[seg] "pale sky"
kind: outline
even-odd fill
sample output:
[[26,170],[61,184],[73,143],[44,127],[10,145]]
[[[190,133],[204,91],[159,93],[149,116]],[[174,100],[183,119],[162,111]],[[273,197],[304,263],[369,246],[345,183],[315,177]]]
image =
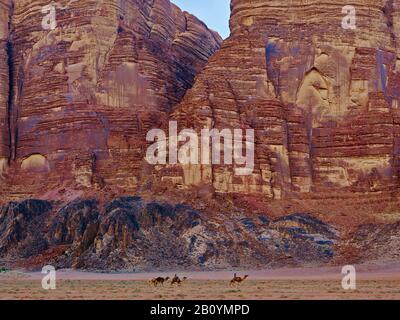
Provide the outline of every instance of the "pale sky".
[[174,3],[179,6],[182,10],[187,11],[191,13],[207,24],[208,27],[218,32],[223,38],[227,38],[230,32],[229,29],[230,5],[230,0],[170,0]]

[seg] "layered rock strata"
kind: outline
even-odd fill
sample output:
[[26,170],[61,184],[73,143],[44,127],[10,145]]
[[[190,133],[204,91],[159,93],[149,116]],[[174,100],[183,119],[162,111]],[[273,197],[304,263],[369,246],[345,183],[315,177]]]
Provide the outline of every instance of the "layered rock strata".
[[9,142],[8,129],[8,114],[10,90],[9,81],[10,74],[9,63],[9,53],[10,49],[9,38],[10,18],[11,12],[11,1],[7,0],[1,0],[0,3],[0,176],[2,176],[8,165]]
[[[52,190],[61,185],[84,189],[117,186],[124,190],[136,190],[145,144],[145,136],[150,127],[160,126],[173,106],[181,100],[187,89],[191,87],[195,76],[203,67],[209,58],[219,47],[221,40],[220,36],[195,17],[181,10],[167,0],[144,0],[61,1],[51,4],[41,0],[25,0],[13,2],[13,11],[9,21],[7,13],[8,2],[2,0],[0,8],[1,18],[0,34],[1,46],[0,78],[1,82],[0,111],[0,157],[3,167],[7,162],[9,169],[2,173],[9,177],[2,185],[4,193],[11,193],[21,197],[32,192]],[[55,23],[52,30],[51,19],[51,8],[55,9]],[[8,89],[8,74],[12,74],[11,84]],[[9,45],[8,59],[6,53],[6,37]],[[11,69],[7,73],[7,58]],[[7,98],[8,90],[12,96]]]
[[339,193],[350,195],[398,191],[399,181],[399,113],[400,53],[399,49],[400,5],[397,1],[352,1],[356,11],[356,29],[342,28],[343,7],[348,5],[347,1],[328,2],[295,0],[291,1],[254,1],[232,0],[231,34],[221,49],[210,61],[182,102],[174,111],[173,116],[182,127],[209,128],[251,128],[255,130],[256,167],[251,175],[242,177],[235,175],[233,166],[175,166],[169,179],[181,186],[208,184],[221,193],[255,193],[267,198],[279,199],[303,198],[310,195],[323,197]]

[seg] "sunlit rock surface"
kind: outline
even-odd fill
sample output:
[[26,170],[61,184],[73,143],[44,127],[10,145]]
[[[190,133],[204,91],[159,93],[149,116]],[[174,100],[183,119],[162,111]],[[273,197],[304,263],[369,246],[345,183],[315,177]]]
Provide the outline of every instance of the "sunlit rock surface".
[[230,24],[232,34],[198,77],[194,86],[174,111],[173,116],[183,127],[194,126],[198,129],[205,127],[219,128],[253,128],[256,133],[256,167],[252,175],[244,177],[235,176],[232,166],[208,166],[176,169],[174,175],[183,178],[174,180],[183,186],[209,184],[218,192],[231,193],[256,193],[263,197],[275,199],[303,198],[309,195],[323,197],[339,192],[349,195],[362,195],[397,191],[399,184],[399,134],[400,62],[399,47],[400,9],[398,1],[354,1],[357,19],[356,30],[342,28],[343,8],[349,2],[322,3],[318,1],[251,1],[233,0]]
[[[2,180],[2,194],[10,194],[18,198],[34,193],[46,192],[61,186],[76,188],[102,188],[106,186],[116,186],[124,190],[135,190],[143,161],[146,134],[149,128],[158,126],[167,119],[167,114],[181,99],[209,58],[220,47],[221,37],[195,17],[181,10],[167,0],[149,0],[59,1],[56,7],[56,29],[44,30],[41,22],[47,13],[42,13],[42,7],[48,4],[38,0],[13,1],[12,11],[8,2],[3,0],[0,4],[0,61],[0,173],[7,180]],[[26,164],[32,161],[32,156],[42,158],[44,170],[26,170]],[[12,74],[11,86],[8,79],[8,74]]]

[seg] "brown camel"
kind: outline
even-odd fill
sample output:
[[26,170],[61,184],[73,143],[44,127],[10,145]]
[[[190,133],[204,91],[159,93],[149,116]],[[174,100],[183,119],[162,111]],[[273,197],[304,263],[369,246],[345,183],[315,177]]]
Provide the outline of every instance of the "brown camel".
[[248,278],[248,275],[246,275],[243,277],[238,277],[236,273],[235,273],[233,278],[230,282],[230,286],[234,285],[238,285]]
[[163,287],[164,286],[164,282],[168,281],[171,278],[167,277],[165,278],[161,277],[157,277],[157,278],[152,279],[148,282],[150,286],[152,286],[157,287],[160,283]]
[[175,275],[172,279],[171,282],[171,286],[175,284],[179,285],[180,286],[186,279],[187,281],[187,277],[183,277],[181,280],[175,273]]

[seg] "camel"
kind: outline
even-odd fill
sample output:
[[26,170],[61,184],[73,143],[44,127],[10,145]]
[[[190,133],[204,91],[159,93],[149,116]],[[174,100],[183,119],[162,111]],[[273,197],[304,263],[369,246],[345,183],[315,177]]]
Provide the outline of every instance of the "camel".
[[248,278],[248,275],[246,275],[243,277],[238,277],[236,273],[235,273],[233,278],[230,282],[230,286],[234,285],[238,285]]
[[171,282],[171,286],[175,284],[179,285],[180,286],[186,279],[187,281],[187,277],[183,277],[181,280],[175,273],[175,275],[172,279]]
[[165,278],[161,277],[157,277],[157,278],[152,279],[148,281],[148,284],[151,286],[157,287],[158,285],[159,284],[164,285],[164,282],[168,281],[171,278],[167,277]]
[[152,286],[156,287],[157,285],[157,283],[156,278],[152,278],[154,279],[150,279],[148,282],[148,285],[151,286]]

